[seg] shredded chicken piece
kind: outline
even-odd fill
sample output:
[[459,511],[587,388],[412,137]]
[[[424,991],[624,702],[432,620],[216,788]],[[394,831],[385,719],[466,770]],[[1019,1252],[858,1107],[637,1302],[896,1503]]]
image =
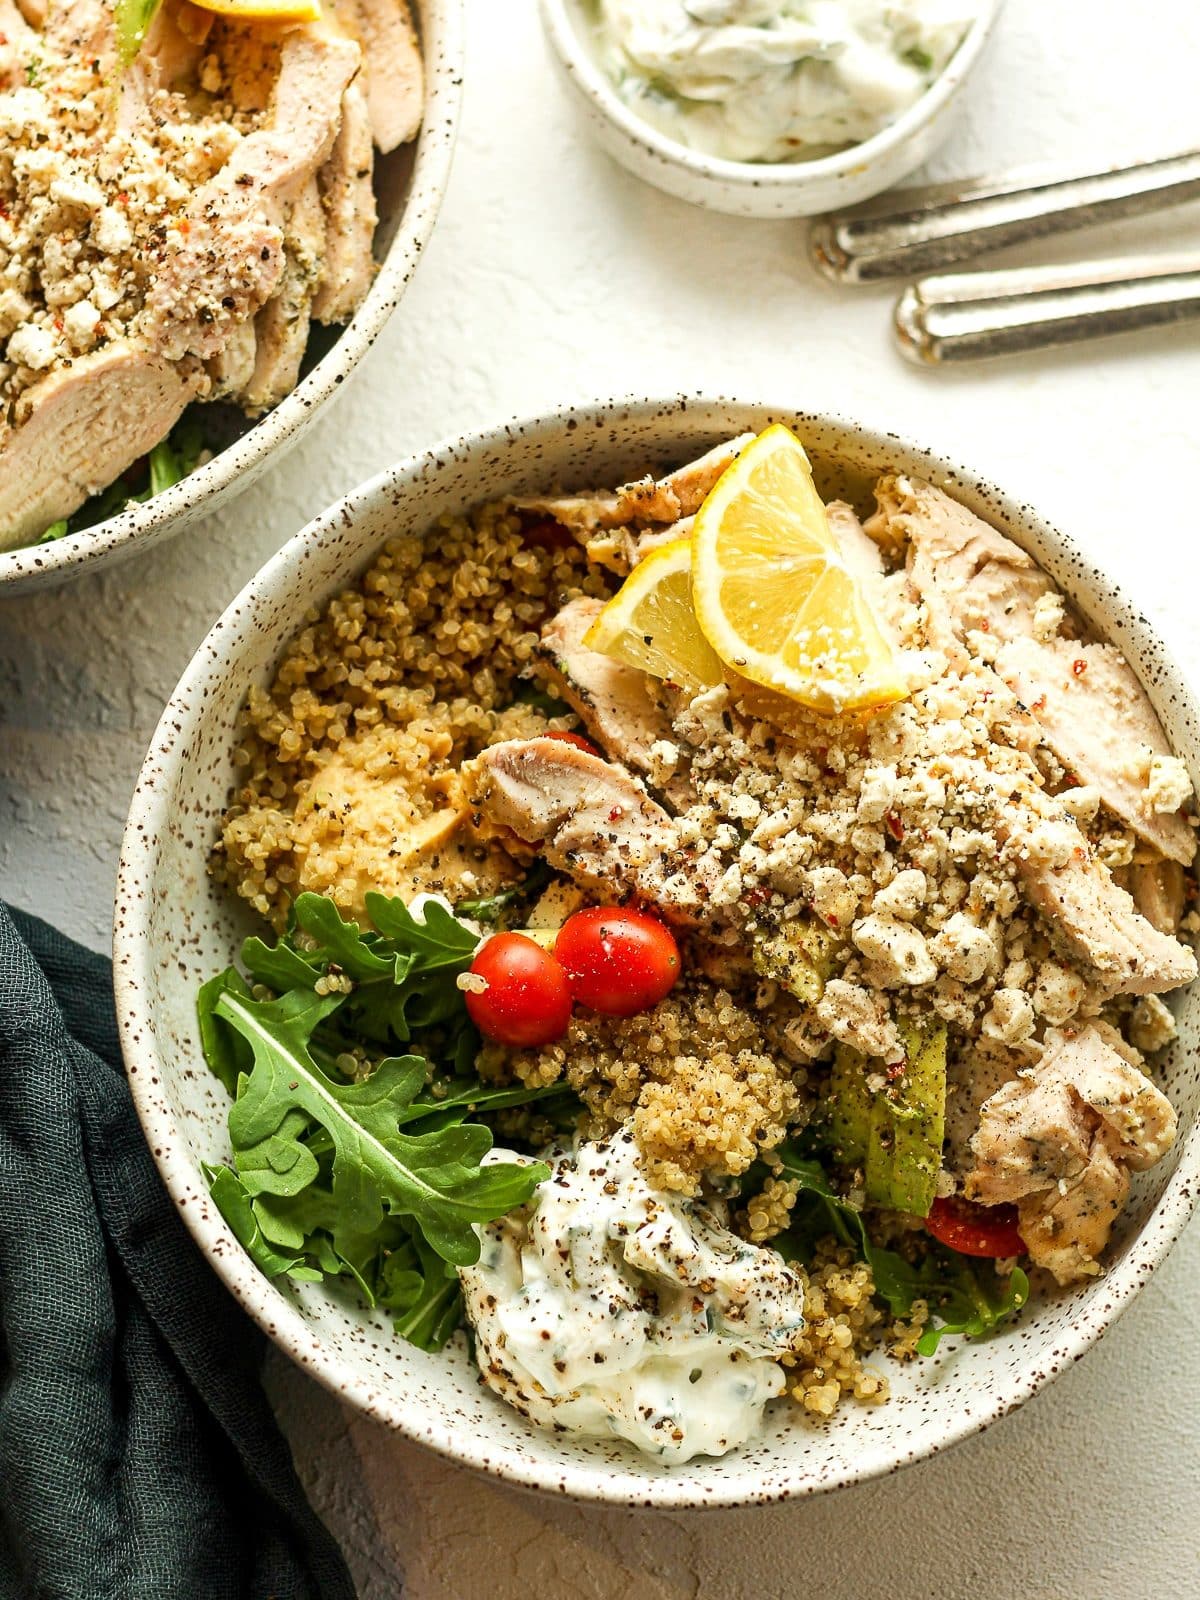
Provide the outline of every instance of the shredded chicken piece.
[[611,894],[614,885],[658,904],[664,915],[685,925],[701,918],[712,889],[711,874],[697,866],[682,845],[671,818],[627,771],[564,741],[542,737],[501,743],[484,751],[473,764],[473,801],[494,824],[509,829],[527,844],[540,844],[548,861],[587,888]]
[[1041,1060],[993,1094],[981,1107],[979,1127],[970,1144],[976,1163],[963,1180],[966,1196],[983,1204],[1017,1203],[1021,1233],[1034,1262],[1049,1269],[1061,1284],[1098,1273],[1098,1260],[1129,1189],[1128,1169],[1142,1170],[1155,1164],[1174,1143],[1177,1121],[1173,1106],[1145,1075],[1109,1044],[1094,1026],[1075,1035],[1050,1031]]
[[[671,721],[652,693],[651,681],[645,673],[586,647],[583,637],[604,606],[601,600],[581,596],[567,604],[541,631],[541,654],[551,671],[553,688],[577,711],[591,734],[609,755],[645,774],[652,770],[654,745],[673,740]],[[691,793],[684,781],[680,796],[685,804]]]

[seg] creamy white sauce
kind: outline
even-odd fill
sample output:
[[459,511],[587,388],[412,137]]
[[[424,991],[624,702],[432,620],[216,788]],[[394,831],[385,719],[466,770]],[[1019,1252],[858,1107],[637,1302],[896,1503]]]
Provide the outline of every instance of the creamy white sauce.
[[481,1229],[480,1263],[460,1272],[484,1382],[533,1421],[561,1431],[626,1439],[651,1454],[680,1463],[698,1454],[721,1455],[754,1435],[766,1403],[786,1386],[778,1360],[804,1329],[802,1282],[775,1252],[742,1242],[706,1206],[651,1188],[641,1172],[631,1136],[619,1133],[607,1142],[550,1154],[554,1175],[539,1187],[531,1216],[502,1219]]
[[945,67],[980,9],[980,0],[580,0],[592,17],[598,60],[629,108],[667,137],[712,156],[737,161],[782,161],[809,158],[862,142],[889,125],[916,102]]

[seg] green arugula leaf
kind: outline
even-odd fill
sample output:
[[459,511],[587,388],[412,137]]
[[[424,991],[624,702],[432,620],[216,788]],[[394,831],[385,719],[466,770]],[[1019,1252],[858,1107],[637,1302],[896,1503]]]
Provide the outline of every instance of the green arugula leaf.
[[300,1113],[326,1130],[333,1142],[332,1191],[338,1214],[334,1247],[344,1231],[364,1234],[381,1225],[386,1211],[413,1219],[439,1257],[461,1266],[478,1260],[479,1242],[473,1224],[486,1222],[525,1202],[549,1171],[544,1165],[480,1164],[492,1145],[490,1130],[480,1125],[455,1125],[421,1134],[400,1133],[400,1119],[425,1083],[425,1063],[419,1056],[384,1060],[369,1078],[354,1084],[337,1084],[318,1067],[307,1048],[315,1026],[342,1003],[342,996],[320,997],[299,989],[273,1002],[253,1002],[227,988],[218,996],[214,1010],[244,1036],[254,1052],[254,1069],[241,1079],[228,1124],[238,1167],[258,1193],[294,1194],[315,1176],[315,1161],[302,1137]]
[[427,900],[422,906],[422,920],[418,921],[401,899],[368,892],[365,897],[366,909],[379,932],[403,950],[412,952],[424,973],[451,969],[455,975],[468,967],[480,942],[479,936],[460,922],[450,910],[435,900]]
[[235,1236],[257,1266],[270,1278],[291,1272],[303,1264],[299,1251],[284,1252],[274,1247],[262,1231],[254,1212],[251,1200],[236,1173],[226,1166],[215,1167],[202,1162],[213,1200]]
[[931,1304],[941,1320],[938,1325],[927,1327],[917,1342],[917,1351],[924,1356],[933,1355],[942,1337],[959,1334],[971,1339],[983,1337],[1022,1308],[1029,1298],[1028,1275],[1019,1267],[1014,1267],[1006,1282],[993,1273],[990,1281],[979,1273],[967,1258],[960,1258],[963,1264],[949,1281],[944,1280],[930,1296]]
[[457,1274],[432,1250],[418,1232],[403,1250],[390,1253],[382,1268],[378,1301],[381,1306],[394,1312],[394,1327],[399,1334],[422,1349],[434,1351],[441,1349],[460,1323],[462,1315],[461,1292]]
[[250,997],[250,991],[240,973],[232,966],[202,985],[197,997],[197,1014],[202,1048],[208,1067],[232,1096],[236,1093],[239,1076],[250,1070],[254,1059],[247,1042],[216,1013],[216,1001],[228,988],[245,997]]
[[921,1355],[933,1355],[942,1337],[958,1333],[970,1338],[981,1338],[1025,1305],[1029,1292],[1028,1277],[1018,1266],[1004,1282],[991,1272],[991,1285],[969,1259],[935,1246],[918,1266],[870,1240],[861,1213],[836,1195],[820,1162],[800,1155],[793,1146],[785,1144],[776,1149],[785,1175],[801,1184],[790,1227],[773,1242],[787,1260],[807,1261],[819,1239],[832,1235],[850,1248],[871,1268],[877,1294],[886,1302],[893,1316],[908,1317],[916,1300],[925,1299],[940,1321],[925,1328],[916,1346]]

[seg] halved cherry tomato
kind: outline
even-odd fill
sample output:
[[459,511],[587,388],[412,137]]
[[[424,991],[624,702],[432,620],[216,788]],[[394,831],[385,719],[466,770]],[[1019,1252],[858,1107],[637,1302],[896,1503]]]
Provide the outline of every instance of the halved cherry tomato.
[[544,737],[572,744],[592,755],[600,756],[601,752],[597,746],[581,734],[571,731],[550,731]]
[[1002,1258],[1026,1254],[1026,1246],[1018,1230],[1016,1206],[1005,1204],[984,1206],[958,1196],[936,1198],[925,1221],[926,1230],[952,1251],[973,1257]]
[[486,980],[488,987],[480,993],[465,991],[466,1010],[483,1036],[501,1044],[518,1047],[534,1047],[555,1041],[567,1031],[573,1002],[566,974],[555,956],[521,933],[505,932],[488,939],[475,956],[469,972]]
[[566,972],[574,998],[583,1005],[604,1014],[623,1017],[647,1010],[664,998],[679,978],[681,967],[678,946],[672,933],[658,918],[643,910],[619,907],[581,909],[566,920],[555,942],[555,955]]

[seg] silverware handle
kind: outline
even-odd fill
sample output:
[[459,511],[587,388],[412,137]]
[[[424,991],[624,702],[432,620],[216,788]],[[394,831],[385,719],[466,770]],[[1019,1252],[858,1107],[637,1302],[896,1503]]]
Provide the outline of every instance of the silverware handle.
[[815,220],[810,230],[809,249],[814,265],[827,277],[839,282],[863,283],[930,272],[992,250],[1120,218],[1144,214],[1200,198],[1200,151],[1192,151],[1089,175],[1045,171],[943,184],[894,193],[887,200]]
[[906,289],[895,307],[895,328],[903,355],[918,365],[940,364],[1032,351],[1126,331],[1149,328],[1200,317],[1200,256],[1131,257],[1088,265],[1044,267],[928,277]]

